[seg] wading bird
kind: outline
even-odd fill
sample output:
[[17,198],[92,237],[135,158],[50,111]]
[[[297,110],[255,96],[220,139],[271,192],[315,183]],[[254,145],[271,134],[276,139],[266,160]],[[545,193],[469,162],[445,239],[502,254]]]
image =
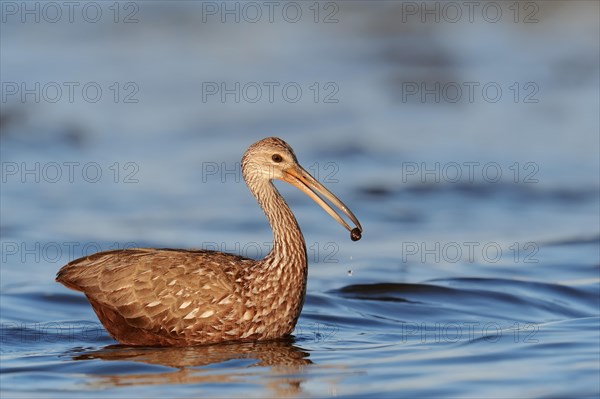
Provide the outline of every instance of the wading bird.
[[[307,277],[307,257],[304,239],[293,213],[273,184],[272,179],[283,180],[299,188],[349,231],[353,241],[361,239],[362,226],[352,212],[336,197],[300,166],[291,147],[280,138],[266,138],[251,145],[242,158],[241,168],[245,182],[263,210],[273,231],[273,248],[263,260],[255,260],[217,251],[169,249],[129,249],[102,252],[75,260],[66,265],[58,272],[56,280],[69,288],[83,292],[91,304],[99,319],[113,338],[125,345],[158,346],[183,346],[241,340],[260,340],[280,338],[292,333],[301,311],[305,297]],[[352,228],[325,200],[341,210],[357,227]]]

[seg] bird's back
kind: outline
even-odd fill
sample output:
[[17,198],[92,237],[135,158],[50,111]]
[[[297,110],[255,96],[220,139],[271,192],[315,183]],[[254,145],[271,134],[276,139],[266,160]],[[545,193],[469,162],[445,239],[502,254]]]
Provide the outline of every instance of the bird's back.
[[112,336],[122,343],[137,345],[188,345],[192,343],[206,343],[234,339],[238,321],[242,314],[245,283],[241,277],[243,270],[254,265],[255,261],[230,254],[208,251],[157,249],[128,249],[102,252],[75,260],[66,265],[58,272],[57,281],[68,287],[85,293],[102,323]]

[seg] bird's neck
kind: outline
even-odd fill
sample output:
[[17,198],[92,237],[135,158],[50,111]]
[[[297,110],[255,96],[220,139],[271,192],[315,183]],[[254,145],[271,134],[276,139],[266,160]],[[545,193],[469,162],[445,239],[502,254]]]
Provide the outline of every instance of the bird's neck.
[[298,272],[304,271],[307,267],[307,259],[305,242],[302,233],[292,212],[287,204],[272,182],[268,181],[263,183],[264,186],[253,192],[265,214],[273,231],[273,247],[271,251],[261,263],[265,266],[271,268],[277,268],[282,267],[294,269]]
[[255,304],[257,313],[267,325],[259,328],[268,328],[278,336],[292,334],[303,306],[306,289],[308,270],[306,248],[303,236],[295,218],[288,206],[271,181],[254,181],[245,179],[252,193],[265,213],[273,232],[273,248],[265,258],[255,264],[244,277],[246,281],[246,303]]

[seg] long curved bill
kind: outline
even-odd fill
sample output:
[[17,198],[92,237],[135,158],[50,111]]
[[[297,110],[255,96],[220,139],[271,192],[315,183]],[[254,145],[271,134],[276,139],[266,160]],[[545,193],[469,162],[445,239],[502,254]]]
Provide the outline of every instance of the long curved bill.
[[[284,171],[283,176],[283,180],[295,186],[306,194],[318,204],[335,220],[351,232],[351,237],[354,241],[359,240],[363,231],[359,221],[346,205],[325,187],[300,166],[297,165]],[[323,197],[336,207],[352,221],[356,227],[352,228],[348,224],[321,196]]]

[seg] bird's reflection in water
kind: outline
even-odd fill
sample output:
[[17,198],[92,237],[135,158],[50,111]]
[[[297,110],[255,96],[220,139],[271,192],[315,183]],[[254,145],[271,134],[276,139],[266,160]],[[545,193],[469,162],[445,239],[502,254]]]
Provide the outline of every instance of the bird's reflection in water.
[[[252,369],[256,367],[269,367],[267,379],[252,379],[252,382],[261,381],[266,391],[275,397],[285,397],[302,396],[302,383],[305,379],[303,375],[305,366],[311,364],[308,353],[294,345],[292,339],[271,341],[230,343],[204,346],[173,348],[131,347],[120,345],[111,345],[99,350],[73,356],[73,360],[88,360],[99,359],[107,361],[134,362],[169,367],[173,371],[155,372],[143,367],[137,373],[135,366],[125,365],[115,368],[115,374],[99,374],[92,384],[96,386],[108,387],[140,385],[185,384],[210,384],[243,382],[250,378],[265,374],[264,370]],[[242,364],[235,362],[229,367],[221,363],[235,360],[248,360]]]

